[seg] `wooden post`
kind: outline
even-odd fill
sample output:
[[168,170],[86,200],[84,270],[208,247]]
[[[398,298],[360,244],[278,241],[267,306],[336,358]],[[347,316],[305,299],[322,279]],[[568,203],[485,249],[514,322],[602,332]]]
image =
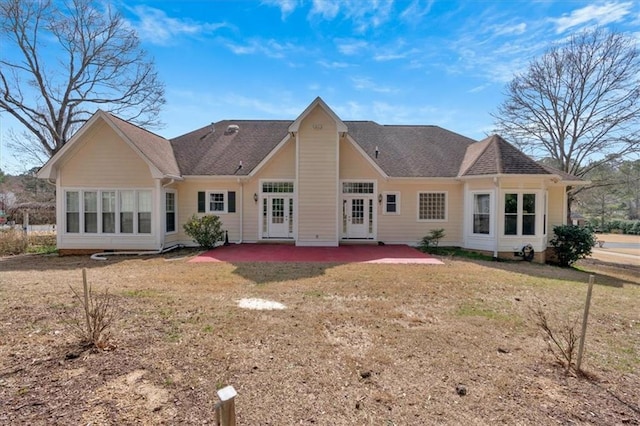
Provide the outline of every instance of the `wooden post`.
[[587,323],[589,312],[591,300],[592,290],[594,282],[594,275],[590,275],[589,278],[588,290],[584,312],[582,324],[581,336],[580,341],[577,361],[576,366],[577,371],[581,371],[581,366],[584,347],[584,343],[586,335]]
[[92,331],[90,318],[89,311],[89,291],[87,279],[86,268],[82,268],[83,285],[84,303],[84,307],[86,322],[87,329],[86,330],[89,336],[91,337],[91,331]]
[[235,399],[237,393],[233,386],[227,386],[218,390],[217,393],[221,401],[219,404],[216,404],[216,424],[219,426],[236,426]]

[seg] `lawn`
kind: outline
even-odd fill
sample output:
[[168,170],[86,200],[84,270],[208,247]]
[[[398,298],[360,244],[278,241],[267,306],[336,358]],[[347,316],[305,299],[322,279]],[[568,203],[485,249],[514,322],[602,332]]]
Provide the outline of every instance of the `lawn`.
[[[187,263],[189,251],[148,258],[116,258],[102,263],[85,257],[21,256],[0,259],[0,424],[212,424],[217,388],[232,384],[238,392],[236,404],[239,425],[291,425],[558,424],[639,425],[640,413],[640,267],[618,267],[593,260],[581,263],[577,271],[520,262],[489,262],[446,257],[444,265]],[[86,268],[90,283],[99,290],[109,289],[119,316],[112,329],[113,351],[81,351],[63,313],[76,304],[69,286],[81,287],[82,268]],[[587,377],[566,374],[549,352],[531,311],[541,305],[555,327],[582,316],[589,272],[596,274],[583,366]],[[237,307],[241,298],[260,298],[285,304],[285,310],[250,310]]]

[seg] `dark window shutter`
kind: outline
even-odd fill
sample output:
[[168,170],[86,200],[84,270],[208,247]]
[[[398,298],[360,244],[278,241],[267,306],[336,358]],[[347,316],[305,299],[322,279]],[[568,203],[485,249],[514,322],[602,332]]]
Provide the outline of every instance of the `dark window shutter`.
[[198,191],[198,212],[206,212],[206,201],[205,192],[200,191],[199,193]]
[[236,192],[234,191],[230,191],[227,193],[228,205],[228,210],[227,208],[228,213],[235,213],[236,211]]

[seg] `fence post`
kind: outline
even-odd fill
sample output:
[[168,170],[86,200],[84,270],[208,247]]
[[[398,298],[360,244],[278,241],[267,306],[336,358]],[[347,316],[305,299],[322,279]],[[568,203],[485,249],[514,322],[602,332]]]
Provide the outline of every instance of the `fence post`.
[[218,396],[220,399],[220,403],[216,404],[216,424],[219,426],[236,426],[235,403],[235,398],[237,393],[233,386],[227,386],[217,391]]

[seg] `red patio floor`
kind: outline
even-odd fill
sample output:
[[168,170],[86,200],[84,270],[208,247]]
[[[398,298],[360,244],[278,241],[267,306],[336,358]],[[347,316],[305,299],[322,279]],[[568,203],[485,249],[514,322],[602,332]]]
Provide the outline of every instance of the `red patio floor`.
[[189,262],[227,262],[231,263],[244,262],[312,262],[335,263],[383,263],[408,264],[412,263],[421,264],[443,264],[441,261],[406,245],[343,245],[336,247],[302,247],[291,245],[265,244],[234,244],[227,246],[221,246],[201,254]]

